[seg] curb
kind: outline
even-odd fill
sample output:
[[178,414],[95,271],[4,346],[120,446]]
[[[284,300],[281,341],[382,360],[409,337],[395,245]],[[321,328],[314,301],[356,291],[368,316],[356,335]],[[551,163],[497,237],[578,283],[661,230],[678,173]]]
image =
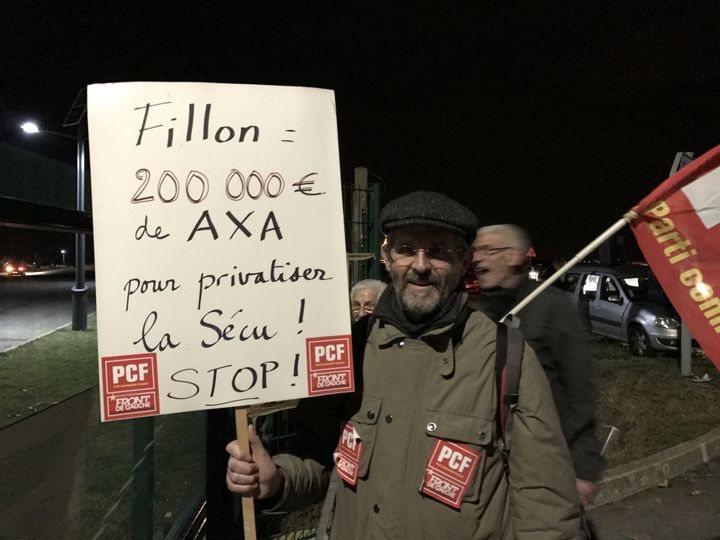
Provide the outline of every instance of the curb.
[[590,508],[595,508],[621,499],[648,488],[656,486],[666,480],[678,476],[699,465],[720,456],[720,426],[697,438],[636,461],[616,467],[605,472],[597,485],[599,490],[594,503]]

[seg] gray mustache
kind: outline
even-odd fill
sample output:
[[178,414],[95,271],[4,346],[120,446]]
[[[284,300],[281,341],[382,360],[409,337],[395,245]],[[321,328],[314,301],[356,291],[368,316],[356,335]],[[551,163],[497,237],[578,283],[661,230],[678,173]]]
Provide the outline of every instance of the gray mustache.
[[405,276],[405,283],[412,283],[420,285],[438,285],[438,280],[431,277],[425,277],[418,275],[416,272],[412,271]]

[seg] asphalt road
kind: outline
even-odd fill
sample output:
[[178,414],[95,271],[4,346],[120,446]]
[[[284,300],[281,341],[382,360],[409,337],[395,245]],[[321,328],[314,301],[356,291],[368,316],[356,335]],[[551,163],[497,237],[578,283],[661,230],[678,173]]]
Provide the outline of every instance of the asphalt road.
[[679,477],[670,480],[664,485],[649,489],[607,505],[601,506],[590,511],[589,516],[595,527],[598,538],[604,540],[720,540],[720,458],[701,465]]
[[[75,285],[71,268],[66,271],[53,274],[29,275],[24,277],[0,278],[0,352],[6,351],[72,322],[72,298],[70,290]],[[94,281],[88,279],[88,313],[95,313],[95,296]]]

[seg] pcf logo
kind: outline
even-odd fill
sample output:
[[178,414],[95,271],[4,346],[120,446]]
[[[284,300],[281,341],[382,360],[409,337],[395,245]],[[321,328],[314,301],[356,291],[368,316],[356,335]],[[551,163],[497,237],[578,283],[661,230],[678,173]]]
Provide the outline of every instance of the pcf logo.
[[102,357],[102,379],[104,408],[103,413],[103,421],[159,414],[159,402],[157,376],[157,362],[155,353],[109,357]]
[[336,336],[308,338],[306,344],[309,395],[327,394],[354,391],[352,347],[351,336]]

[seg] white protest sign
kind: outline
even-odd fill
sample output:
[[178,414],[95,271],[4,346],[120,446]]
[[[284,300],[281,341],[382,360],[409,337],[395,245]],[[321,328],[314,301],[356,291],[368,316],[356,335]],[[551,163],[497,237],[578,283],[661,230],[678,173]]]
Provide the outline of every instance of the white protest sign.
[[153,82],[104,84],[88,86],[88,112],[93,210],[101,405],[103,421],[212,408],[249,405],[354,390],[345,246],[334,93],[323,89],[245,85]]

